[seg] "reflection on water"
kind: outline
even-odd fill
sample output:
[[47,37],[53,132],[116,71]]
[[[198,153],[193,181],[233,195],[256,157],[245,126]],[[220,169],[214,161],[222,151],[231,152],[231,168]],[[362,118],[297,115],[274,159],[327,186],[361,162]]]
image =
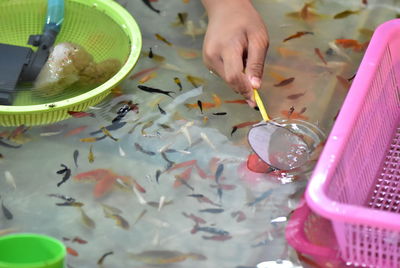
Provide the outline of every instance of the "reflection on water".
[[[255,267],[258,263],[281,260],[299,264],[296,254],[288,246],[284,238],[285,221],[274,221],[287,218],[304,190],[309,173],[288,174],[282,171],[259,173],[248,170],[247,159],[252,152],[247,142],[247,132],[252,124],[261,120],[259,113],[250,108],[217,77],[210,74],[201,62],[201,49],[205,18],[199,2],[174,0],[150,2],[160,15],[140,1],[122,2],[136,18],[142,29],[144,40],[143,51],[148,55],[150,47],[157,57],[142,56],[131,75],[111,95],[106,101],[84,113],[74,114],[74,118],[51,125],[31,128],[0,128],[0,194],[5,205],[13,214],[13,220],[0,215],[0,230],[12,228],[18,231],[44,233],[56,237],[77,253],[68,257],[70,267],[94,267],[103,254],[113,251],[104,261],[104,267],[157,267],[155,263],[171,267]],[[396,16],[391,1],[368,1],[368,6],[362,6],[361,1],[316,1],[305,21],[300,17],[286,15],[303,10],[305,1],[253,1],[268,24],[271,44],[260,92],[272,118],[281,117],[308,121],[327,134],[351,83],[348,79],[353,76],[364,52],[341,46],[337,39],[357,39],[361,44],[369,40],[368,29],[373,30],[378,24]],[[162,94],[146,92],[136,87],[141,83],[146,86],[174,92],[170,97]],[[361,12],[339,19],[333,19],[334,15],[349,9],[354,10],[362,8]],[[65,174],[57,174],[63,164],[71,170],[70,176],[58,187]],[[178,13],[187,13],[186,25],[176,24]],[[285,42],[285,38],[302,31],[314,32]],[[73,198],[75,202],[59,205],[66,201],[48,194]],[[174,45],[169,46],[155,37],[156,32]],[[122,107],[132,107],[123,117],[117,113]],[[83,239],[89,243],[78,243],[75,237]],[[318,153],[310,158],[315,161]]]

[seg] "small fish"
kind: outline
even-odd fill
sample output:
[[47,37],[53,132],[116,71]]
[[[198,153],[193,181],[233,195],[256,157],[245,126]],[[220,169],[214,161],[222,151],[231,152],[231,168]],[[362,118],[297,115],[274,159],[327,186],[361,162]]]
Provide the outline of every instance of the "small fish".
[[305,95],[305,92],[303,93],[294,94],[287,96],[287,99],[291,100],[295,100]]
[[177,13],[177,16],[175,22],[172,23],[173,26],[185,25],[188,15],[188,13],[186,12],[182,12]]
[[246,220],[246,216],[243,211],[239,211],[241,210],[233,212],[231,214],[232,218],[236,218],[237,223],[238,222],[241,222],[245,220]]
[[80,244],[85,244],[89,243],[85,240],[79,237],[74,237],[72,240],[72,242],[76,242]]
[[327,64],[327,63],[321,52],[319,48],[314,48],[314,51],[316,54],[321,60],[326,66]]
[[[215,107],[217,106],[213,103],[207,102],[201,102],[202,111],[203,110],[205,110],[210,109]],[[199,108],[200,108],[199,102],[195,102],[197,103],[186,103],[185,106],[190,109]]]
[[91,229],[94,229],[96,225],[94,221],[89,217],[81,207],[77,208],[79,209],[81,213],[81,217],[82,221],[84,224],[86,226]]
[[199,231],[204,232],[205,232],[217,235],[229,235],[229,232],[221,229],[219,229],[212,227],[204,226],[206,227],[200,227],[196,224],[192,230],[191,233],[194,234]]
[[345,18],[351,15],[360,13],[363,10],[361,9],[359,10],[354,10],[356,11],[350,10],[346,10],[342,12],[336,14],[333,18],[336,19],[340,19]]
[[218,112],[214,113],[211,114],[219,116],[223,115],[227,115],[227,113],[225,112]]
[[0,138],[0,145],[7,148],[11,148],[16,149],[21,147],[22,146],[21,144],[17,145],[13,145],[5,142],[4,143],[3,138]]
[[149,87],[142,85],[138,85],[137,87],[142,90],[146,92],[153,93],[158,93],[166,95],[172,98],[171,93],[176,93],[172,91],[164,91],[160,89]]
[[78,252],[75,250],[69,247],[66,247],[66,250],[68,254],[73,256],[75,257],[79,256]]
[[165,130],[169,131],[173,131],[173,128],[168,125],[160,123],[157,124]]
[[208,208],[210,209],[205,209],[199,210],[199,212],[214,213],[214,214],[219,213],[220,213],[224,212],[224,209],[220,208]]
[[282,87],[287,85],[293,82],[295,79],[294,77],[290,77],[290,78],[285,79],[276,84],[273,85],[276,87]]
[[147,264],[169,264],[173,263],[182,262],[189,258],[195,260],[206,260],[207,258],[201,254],[191,253],[183,253],[178,251],[162,250],[150,250],[148,251],[144,251],[140,253],[129,253],[130,257],[135,260]]
[[270,189],[264,192],[258,197],[254,199],[254,201],[248,203],[247,205],[249,206],[253,206],[265,199],[269,197],[274,191],[273,189]]
[[2,205],[1,203],[3,215],[7,218],[6,219],[10,220],[13,219],[13,215],[9,209],[5,207],[4,202],[2,199]]
[[200,135],[203,140],[214,150],[216,150],[216,146],[215,146],[204,132],[200,132]]
[[128,230],[130,227],[129,222],[120,215],[118,214],[114,214],[107,212],[109,211],[104,211],[105,213],[105,217],[114,219],[115,220],[117,225],[126,230]]
[[300,31],[284,39],[283,42],[289,41],[289,40],[301,37],[301,36],[309,34],[313,35],[315,33],[308,31]]
[[291,116],[294,111],[296,109],[292,106],[291,106],[288,113],[290,117],[290,114]]
[[348,78],[347,79],[350,83],[355,77],[357,73],[355,73],[355,74]]
[[233,133],[237,131],[237,129],[243,128],[246,127],[251,126],[258,123],[260,121],[246,121],[248,122],[244,122],[236,125],[232,127],[231,135],[231,137]]
[[60,166],[64,168],[58,171],[57,170],[57,174],[64,174],[63,178],[62,179],[58,184],[57,182],[57,187],[59,187],[69,179],[71,175],[71,169],[70,169],[66,166],[64,164],[60,164],[62,165]]
[[152,156],[153,156],[157,153],[150,151],[146,150],[138,143],[134,143],[136,150],[137,150],[145,154]]
[[148,68],[140,71],[134,74],[129,77],[130,80],[134,80],[135,79],[143,76],[154,71],[160,67],[156,66],[154,67]]
[[98,265],[102,265],[104,261],[105,258],[110,255],[114,254],[114,253],[113,251],[109,251],[111,252],[104,253],[101,257],[97,262]]
[[153,121],[149,121],[145,124],[144,124],[141,130],[141,132],[142,136],[146,136],[148,134],[145,132],[145,128],[146,129],[152,126],[154,122]]
[[95,118],[94,117],[96,116],[92,113],[85,112],[81,111],[68,111],[67,113],[73,117],[76,118],[88,117],[87,116]]
[[68,202],[75,202],[76,200],[76,199],[71,197],[59,194],[48,194],[48,196],[53,197],[55,197]]
[[92,137],[82,138],[79,140],[80,142],[91,143],[96,142],[100,140],[104,139],[108,136],[105,135],[104,136],[98,137]]
[[144,122],[139,122],[135,124],[128,132],[128,134],[132,134],[136,128],[138,126],[142,124]]
[[167,165],[166,170],[169,170],[175,163],[175,162],[170,160],[167,156],[165,152],[161,152],[161,155],[163,159],[167,162]]
[[202,238],[206,240],[223,241],[224,241],[228,240],[232,238],[232,236],[228,235],[220,235],[208,236],[204,236],[203,234]]
[[100,128],[104,134],[105,135],[115,141],[116,141],[120,140],[112,136],[112,134],[103,126]]
[[155,36],[157,39],[165,43],[169,46],[173,46],[173,44],[167,40],[162,36],[160,34],[156,33]]
[[152,3],[151,5],[151,0],[142,0],[145,5],[147,6],[153,11],[159,14],[160,12],[161,11],[153,7]]
[[154,55],[151,47],[150,46],[149,51],[148,57],[151,59],[155,56]]
[[64,206],[77,207],[79,208],[84,206],[84,204],[80,202],[65,202],[63,203],[56,203],[57,206]]
[[174,82],[178,85],[179,89],[179,91],[182,91],[183,88],[180,80],[178,77],[174,77]]
[[237,104],[247,104],[247,101],[243,99],[239,99],[237,100],[225,100],[224,103]]
[[197,102],[199,108],[201,112],[202,114],[203,112],[203,110],[202,103],[199,99]]
[[219,181],[219,180],[222,174],[224,169],[224,165],[222,163],[218,165],[215,175],[215,180],[218,185]]
[[78,150],[74,150],[73,155],[74,163],[76,167],[77,169],[78,167],[78,162],[77,164],[79,153],[79,151]]
[[349,89],[351,85],[351,83],[345,78],[339,75],[336,75],[337,80],[339,81],[342,86],[346,89]]
[[161,114],[166,115],[166,114],[165,110],[162,109],[158,103],[157,105],[159,110]]
[[281,110],[281,114],[286,117],[288,118],[295,119],[299,119],[306,120],[310,119],[308,117],[296,112],[292,112],[287,110],[283,110],[282,112]]
[[123,211],[115,207],[102,203],[101,205],[105,214],[121,214]]
[[183,48],[178,47],[177,49],[176,47],[177,54],[184,59],[188,60],[195,59],[199,57],[200,57],[200,52],[198,50]]
[[82,126],[72,129],[66,133],[65,132],[64,137],[73,136],[71,135],[76,135],[84,131],[84,130],[89,126],[86,125]]
[[299,113],[300,114],[302,114],[306,112],[307,108],[308,107],[303,107]]
[[142,77],[142,78],[137,82],[141,84],[145,83],[154,78],[157,77],[157,73],[153,72],[151,73],[150,73]]
[[7,183],[8,184],[14,188],[15,191],[17,188],[14,177],[13,176],[10,171],[5,171],[4,173],[5,179]]
[[165,57],[162,56],[157,54],[152,51],[152,48],[150,48],[148,53],[142,51],[141,54],[157,62],[162,63],[165,61]]
[[232,136],[237,130],[238,129],[237,126],[233,126],[232,129],[230,136],[231,135]]
[[342,46],[344,48],[351,48],[356,52],[360,52],[364,50],[368,45],[369,42],[361,43],[359,41],[352,39],[336,39],[335,42],[335,44]]
[[194,221],[196,225],[201,224],[205,224],[206,222],[205,220],[200,217],[197,216],[193,214],[188,215],[187,213],[183,212],[182,211],[182,215]]
[[156,177],[156,182],[159,183],[159,178],[162,173],[162,171],[161,170],[157,170],[156,172],[155,179]]
[[93,163],[95,159],[95,157],[93,151],[92,145],[90,145],[88,156],[88,161],[89,163]]
[[189,75],[186,76],[186,77],[189,82],[195,87],[197,88],[200,84],[204,84],[205,81],[202,78]]
[[133,222],[132,226],[134,226],[147,212],[147,211],[145,208],[139,215],[135,221]]

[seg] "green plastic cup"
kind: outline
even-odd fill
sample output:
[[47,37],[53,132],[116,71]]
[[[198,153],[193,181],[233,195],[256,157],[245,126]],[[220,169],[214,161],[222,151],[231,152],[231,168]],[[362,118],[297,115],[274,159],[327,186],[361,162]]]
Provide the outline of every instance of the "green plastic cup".
[[63,243],[56,239],[44,235],[25,233],[16,234],[0,237],[0,268],[64,268],[64,262],[66,254],[66,249]]

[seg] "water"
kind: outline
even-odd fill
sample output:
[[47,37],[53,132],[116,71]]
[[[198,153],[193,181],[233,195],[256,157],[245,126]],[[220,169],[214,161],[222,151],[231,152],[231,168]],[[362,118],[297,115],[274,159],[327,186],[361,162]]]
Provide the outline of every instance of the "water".
[[[184,254],[192,253],[206,256],[206,261],[187,258],[180,263],[163,266],[170,267],[255,267],[258,263],[280,260],[300,265],[295,253],[287,244],[284,237],[285,222],[272,222],[279,217],[287,217],[294,208],[306,185],[309,171],[295,174],[276,173],[260,174],[249,171],[246,165],[247,157],[252,151],[247,142],[248,127],[238,129],[231,135],[234,126],[249,121],[261,121],[259,113],[246,105],[224,102],[239,99],[218,77],[211,75],[202,63],[200,52],[203,36],[184,35],[184,26],[172,27],[178,12],[187,12],[195,25],[200,27],[204,11],[198,1],[191,1],[186,5],[181,0],[152,2],[163,14],[154,13],[140,1],[123,2],[140,24],[144,38],[143,51],[150,49],[165,58],[163,64],[142,56],[132,74],[147,68],[157,67],[155,74],[145,85],[175,91],[174,98],[144,92],[137,89],[138,79],[126,79],[121,86],[122,96],[115,99],[116,93],[101,104],[88,110],[96,117],[73,118],[53,125],[30,128],[11,135],[15,128],[0,128],[1,141],[15,146],[21,144],[21,148],[9,148],[0,145],[0,194],[5,205],[15,216],[11,221],[0,215],[0,229],[13,228],[20,232],[34,232],[48,234],[61,240],[78,236],[88,241],[87,245],[65,240],[66,245],[76,250],[80,256],[67,256],[70,267],[97,267],[96,262],[104,253],[114,251],[104,262],[104,267],[158,267],[130,259],[129,254],[152,250],[178,251]],[[392,1],[371,1],[362,13],[334,21],[331,16],[347,9],[357,9],[361,1],[317,1],[316,11],[328,17],[310,23],[284,16],[289,12],[300,11],[304,1],[259,1],[254,2],[269,26],[270,48],[260,93],[272,118],[287,117],[290,107],[295,107],[289,118],[308,121],[328,134],[348,89],[339,82],[336,76],[351,77],[356,71],[363,54],[343,49],[344,55],[324,55],[328,65],[324,64],[313,52],[317,46],[324,54],[329,48],[328,43],[338,38],[354,38],[364,42],[369,38],[359,33],[360,28],[374,29],[378,24],[396,16]],[[80,173],[104,168],[114,173],[114,179],[129,177],[129,184],[134,178],[147,192],[138,194],[115,181],[113,188],[99,198],[100,179],[77,181],[74,177]],[[140,111],[128,113],[122,121],[127,123],[118,129],[110,131],[116,141],[108,137],[93,143],[81,142],[83,138],[103,136],[99,128],[110,124],[121,105],[120,101],[138,103]],[[77,208],[54,205],[62,201],[47,195],[52,193],[70,196],[83,203],[84,212],[97,224],[93,230],[82,222],[81,213]],[[114,219],[105,217],[101,203],[118,208],[130,226],[128,230],[121,228]],[[198,225],[225,231],[230,234],[220,237],[205,231],[191,232],[196,225],[194,215],[206,221]],[[197,108],[188,109],[184,104],[207,103],[215,103],[214,93],[222,100],[221,105],[202,112]],[[194,160],[191,165],[165,172],[169,164],[160,152],[173,148],[165,155],[169,161],[177,163]],[[71,169],[72,177],[58,188],[62,175],[55,173],[61,168],[60,164],[64,164]],[[183,59],[176,51],[177,46],[194,50],[198,55],[192,59]],[[283,39],[301,30],[312,30],[314,34],[282,43]],[[296,77],[293,83],[285,87],[274,87],[280,77]],[[176,46],[170,47],[154,38],[155,33],[161,34]],[[186,79],[187,75],[201,77],[205,81],[194,86]],[[4,177],[7,170],[13,177],[17,189]],[[184,88],[180,92],[173,77],[178,77]],[[305,92],[304,96],[293,100],[287,96]],[[148,202],[164,201],[164,206],[144,204]],[[75,150],[79,151],[76,168],[73,157]],[[148,154],[136,149],[135,143],[139,144]],[[93,154],[94,162],[89,161],[90,150]],[[161,114],[157,104],[167,113]],[[213,115],[224,111],[227,115]],[[135,223],[145,209],[145,214]],[[157,169],[161,175],[156,179]],[[310,158],[316,160],[316,154]]]

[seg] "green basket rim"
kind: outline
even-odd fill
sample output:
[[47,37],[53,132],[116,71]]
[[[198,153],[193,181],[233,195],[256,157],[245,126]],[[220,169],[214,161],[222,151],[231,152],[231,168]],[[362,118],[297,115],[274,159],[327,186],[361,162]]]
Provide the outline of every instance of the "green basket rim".
[[62,110],[71,106],[86,102],[95,97],[114,87],[126,77],[135,66],[140,55],[142,44],[142,38],[140,29],[137,23],[131,14],[119,4],[111,0],[68,0],[91,6],[95,6],[111,10],[119,16],[126,23],[120,25],[124,30],[128,32],[129,38],[131,43],[129,55],[125,62],[125,63],[117,73],[103,84],[84,93],[77,96],[60,101],[34,105],[16,106],[0,105],[0,113],[13,114],[17,114],[31,112],[45,112],[51,110],[51,111]]

